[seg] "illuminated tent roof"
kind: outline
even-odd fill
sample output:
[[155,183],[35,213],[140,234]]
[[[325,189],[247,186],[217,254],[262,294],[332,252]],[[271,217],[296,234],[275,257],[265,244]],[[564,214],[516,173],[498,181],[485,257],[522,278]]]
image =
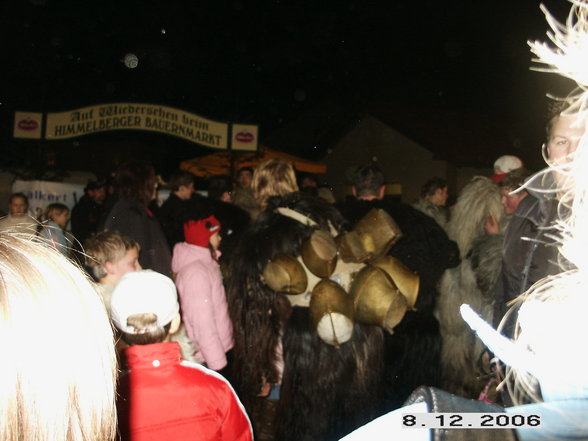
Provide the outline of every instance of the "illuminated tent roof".
[[[230,174],[242,167],[250,167],[254,168],[261,163],[273,158],[279,157],[291,162],[297,171],[307,172],[317,174],[325,174],[327,171],[327,165],[307,160],[293,155],[270,149],[261,145],[258,152],[247,152],[235,151],[231,152],[223,151],[196,158],[183,161],[180,164],[180,169],[188,171],[197,176],[204,177],[223,174]],[[232,169],[231,166],[231,155],[232,157]]]

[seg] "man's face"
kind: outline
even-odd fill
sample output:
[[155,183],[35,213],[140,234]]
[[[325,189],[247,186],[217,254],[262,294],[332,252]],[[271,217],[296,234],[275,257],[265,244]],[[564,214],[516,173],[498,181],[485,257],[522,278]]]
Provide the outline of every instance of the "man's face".
[[561,164],[565,164],[571,162],[573,154],[577,149],[581,138],[584,133],[586,121],[578,121],[577,115],[561,116],[557,118],[553,125],[550,136],[546,144],[548,158],[549,162],[556,165]]
[[238,181],[239,185],[243,188],[249,188],[251,184],[252,178],[252,173],[248,170],[244,170],[239,173],[238,177]]
[[141,270],[142,268],[138,260],[139,256],[138,250],[136,248],[132,248],[126,252],[124,257],[115,262],[106,262],[104,267],[114,284],[123,276],[129,272]]
[[305,177],[302,179],[301,186],[303,188],[316,188],[317,186],[317,182],[313,179],[309,177]]
[[186,186],[184,185],[180,186],[178,190],[177,195],[180,199],[185,200],[189,200],[193,194],[195,190],[193,181],[191,183]]
[[513,189],[502,188],[500,189],[501,197],[501,202],[504,208],[504,213],[509,215],[514,213],[518,207],[521,201],[529,194],[525,191],[520,191],[511,195],[510,193]]
[[88,191],[88,194],[93,201],[99,205],[103,203],[105,199],[106,195],[106,191],[105,187],[100,187],[100,188]]
[[9,205],[9,209],[10,215],[15,216],[22,216],[26,214],[28,210],[28,205],[25,199],[24,199],[20,197],[14,197],[10,203]]
[[448,187],[443,187],[445,188],[438,188],[435,192],[430,198],[430,202],[436,205],[441,206],[445,206],[448,196]]

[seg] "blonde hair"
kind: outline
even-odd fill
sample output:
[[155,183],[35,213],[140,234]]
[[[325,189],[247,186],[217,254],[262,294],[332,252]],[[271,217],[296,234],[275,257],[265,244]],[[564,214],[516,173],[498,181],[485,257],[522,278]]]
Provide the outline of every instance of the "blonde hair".
[[70,212],[69,208],[65,205],[60,203],[52,203],[47,206],[45,210],[44,215],[45,220],[51,220],[53,221],[55,216],[57,216],[65,212]]
[[0,233],[0,345],[4,355],[0,372],[0,439],[7,441],[33,440],[38,441],[101,441],[114,439],[116,424],[115,398],[116,366],[112,329],[102,302],[83,272],[59,253],[44,244],[10,234]]
[[132,238],[122,234],[117,231],[103,231],[93,235],[85,241],[86,265],[91,269],[94,276],[99,280],[107,275],[104,266],[105,262],[116,262],[123,258],[128,251],[132,249],[137,249],[137,252],[140,252],[140,246],[138,242]]
[[294,169],[290,163],[281,158],[274,158],[263,163],[256,168],[252,181],[252,188],[256,199],[261,208],[265,209],[268,199],[273,196],[282,196],[299,190]]

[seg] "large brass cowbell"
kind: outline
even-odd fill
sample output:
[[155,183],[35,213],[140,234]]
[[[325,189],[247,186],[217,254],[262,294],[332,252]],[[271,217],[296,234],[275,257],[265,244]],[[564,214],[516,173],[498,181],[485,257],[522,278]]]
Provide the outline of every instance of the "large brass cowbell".
[[354,311],[353,298],[342,287],[335,282],[329,279],[323,279],[317,284],[313,290],[309,306],[311,319],[319,336],[324,342],[337,347],[351,339],[353,334],[354,322]]
[[388,332],[392,333],[395,326],[400,323],[406,312],[407,308],[407,303],[406,299],[400,292],[390,277],[380,268],[374,266],[368,265],[357,274],[353,282],[350,290],[353,297],[354,305],[355,319],[359,322],[369,324],[378,325],[384,328]]
[[400,228],[385,210],[381,209],[373,208],[357,223],[352,231],[340,235],[337,239],[337,243],[341,259],[346,262],[365,262],[386,254],[392,246],[402,235]]
[[315,275],[321,278],[330,277],[335,269],[337,262],[337,247],[334,238],[329,232],[322,230],[315,230],[307,240],[302,244],[301,255],[305,266]]
[[302,265],[297,259],[291,256],[283,254],[278,254],[271,259],[266,265],[263,271],[263,280],[266,285],[276,292],[288,294],[300,294],[306,291],[308,282],[306,274]]
[[412,271],[398,259],[392,256],[382,256],[372,261],[371,264],[384,270],[393,281],[402,295],[406,298],[408,308],[413,310],[417,300],[420,286],[420,277]]

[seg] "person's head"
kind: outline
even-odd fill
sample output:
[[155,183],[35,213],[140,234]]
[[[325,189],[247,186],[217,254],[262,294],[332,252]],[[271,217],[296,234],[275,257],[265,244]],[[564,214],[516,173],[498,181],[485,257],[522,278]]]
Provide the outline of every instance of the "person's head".
[[86,264],[92,271],[93,276],[102,284],[114,284],[123,276],[129,272],[136,271],[141,269],[139,262],[140,245],[133,239],[116,231],[103,231],[93,235],[85,241]]
[[318,186],[318,182],[317,178],[314,174],[310,173],[303,173],[300,178],[300,187],[301,189],[312,188],[317,188]]
[[0,233],[0,342],[3,358],[0,379],[0,440],[90,441],[114,440],[116,425],[115,397],[116,363],[112,330],[108,317],[99,297],[88,279],[80,269],[59,253],[42,243],[18,238],[13,235]]
[[[514,343],[504,338],[464,305],[462,305],[462,315],[492,352],[513,370],[515,388],[524,390],[531,398],[545,403],[586,400],[588,386],[585,371],[585,354],[566,343],[588,332],[585,312],[588,307],[586,292],[588,281],[586,250],[588,246],[588,181],[586,171],[588,167],[588,134],[584,132],[585,112],[556,116],[548,130],[547,154],[550,171],[571,177],[569,181],[556,181],[560,195],[558,212],[550,222],[551,236],[560,242],[549,245],[558,245],[560,254],[558,261],[561,274],[549,276],[533,285],[528,292],[522,294],[512,312],[518,317]],[[531,48],[546,70],[554,71],[577,82],[581,93],[570,99],[571,109],[584,109],[588,95],[585,57],[578,56],[588,47],[588,4],[576,1],[564,26],[547,13],[552,45],[532,41]],[[586,412],[580,411],[566,419],[565,432],[579,438],[586,437]],[[561,433],[551,432],[550,436],[556,439],[566,438]],[[548,434],[555,424],[541,428]],[[542,396],[537,396],[537,382]],[[539,173],[536,177],[543,178],[546,173]],[[540,186],[540,190],[551,191]]]
[[175,285],[171,279],[161,274],[151,270],[141,270],[129,273],[122,277],[113,290],[110,303],[110,314],[115,327],[121,331],[123,340],[130,345],[145,345],[168,341],[170,335],[178,330],[180,323],[179,307]]
[[257,167],[253,176],[252,186],[255,198],[262,209],[266,207],[268,198],[275,196],[281,196],[298,191],[298,187],[295,172],[293,166],[288,162],[281,158],[275,158],[262,163]]
[[92,180],[87,183],[85,190],[88,195],[95,203],[99,205],[103,203],[106,197],[106,181],[94,181]]
[[26,215],[28,211],[29,205],[28,199],[24,193],[13,193],[9,198],[9,214],[12,216],[21,216]]
[[501,195],[501,202],[504,208],[505,214],[513,214],[516,210],[523,199],[528,195],[527,191],[521,188],[529,174],[525,169],[519,169],[506,174],[504,178],[498,183]]
[[523,163],[521,159],[516,156],[512,155],[503,155],[496,159],[493,166],[494,168],[494,175],[489,178],[495,182],[500,182],[504,177],[509,172],[523,168]]
[[185,171],[177,171],[170,176],[169,182],[170,190],[178,197],[183,200],[189,200],[194,192],[195,190],[194,175],[189,172]]
[[69,208],[65,205],[60,203],[52,203],[47,206],[44,213],[45,220],[50,220],[54,222],[59,226],[64,229],[69,221],[70,216],[70,212]]
[[232,202],[232,195],[234,187],[234,183],[230,176],[226,175],[217,175],[209,179],[208,192],[208,196],[210,199],[223,201],[224,202]]
[[568,115],[561,113],[551,118],[546,129],[547,133],[547,137],[545,145],[545,154],[548,164],[557,166],[571,162],[573,159],[573,154],[578,148],[580,139],[586,130],[586,118],[580,118],[575,114]]
[[149,162],[138,160],[133,160],[124,163],[119,166],[115,174],[113,185],[115,194],[133,200],[147,207],[152,200],[156,198],[157,180],[154,167]]
[[315,175],[311,173],[303,173],[298,176],[299,187],[301,192],[311,196],[318,197],[318,181]]
[[359,199],[383,199],[385,192],[385,179],[384,174],[380,168],[375,164],[370,164],[358,168],[353,175],[352,184],[352,191],[354,196]]
[[250,167],[243,167],[238,170],[236,178],[238,183],[241,188],[249,188],[251,185],[254,172],[252,168]]
[[191,219],[184,223],[184,236],[187,243],[201,247],[209,248],[214,251],[218,250],[221,240],[220,232],[221,228],[220,222],[213,216],[202,219]]
[[546,141],[543,145],[542,154],[547,164],[551,166],[552,171],[551,173],[557,185],[562,189],[572,185],[568,166],[573,160],[581,139],[586,130],[586,113],[579,114],[572,112],[564,106],[564,103],[559,103],[550,110],[556,114],[549,120],[546,128],[547,136]]
[[448,188],[447,181],[440,177],[432,177],[426,181],[421,190],[421,197],[427,200],[433,204],[440,206],[445,206],[448,196]]

